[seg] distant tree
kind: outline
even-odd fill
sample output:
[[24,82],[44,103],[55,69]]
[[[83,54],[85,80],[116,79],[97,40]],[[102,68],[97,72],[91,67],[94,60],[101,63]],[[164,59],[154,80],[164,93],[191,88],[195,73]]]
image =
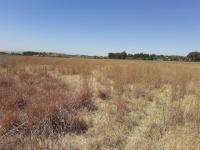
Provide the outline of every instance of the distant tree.
[[26,51],[22,53],[23,55],[28,56],[39,55],[41,53],[38,52],[30,51]]
[[39,55],[42,56],[46,56],[49,55],[45,52],[40,52]]
[[140,53],[132,54],[128,54],[124,51],[125,52],[117,53],[110,53],[108,54],[108,58],[115,59],[130,59],[145,60],[157,60],[172,61],[184,61],[186,57],[180,56],[170,56],[160,55],[152,54]]
[[118,53],[108,53],[108,57],[111,59],[126,59],[127,58],[127,54],[124,50],[124,52]]
[[200,52],[196,52],[198,51],[194,52],[190,52],[187,56],[187,59],[190,61],[200,61]]
[[111,59],[115,58],[114,57],[114,53],[108,53],[108,57]]
[[9,53],[4,52],[0,52],[0,55],[7,55]]
[[120,55],[121,59],[126,59],[127,58],[127,54],[124,50]]

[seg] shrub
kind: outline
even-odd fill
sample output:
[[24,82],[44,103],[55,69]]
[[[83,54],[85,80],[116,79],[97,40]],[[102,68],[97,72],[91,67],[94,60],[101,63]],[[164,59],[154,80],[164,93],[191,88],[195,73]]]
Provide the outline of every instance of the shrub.
[[79,114],[83,107],[88,111],[92,111],[97,109],[92,100],[92,95],[89,88],[83,90],[79,92],[69,88],[66,84],[60,81],[45,73],[36,74],[24,73],[20,73],[15,75],[11,74],[0,74],[0,127],[0,135],[9,138],[10,134],[15,135],[23,135],[25,140],[28,135],[32,134],[36,134],[36,136],[46,136],[46,137],[66,134],[67,133],[74,133],[78,134],[83,133],[89,128],[86,123]]
[[109,91],[103,90],[104,89],[99,89],[98,93],[98,97],[102,99],[103,100],[105,100],[109,98],[110,96]]

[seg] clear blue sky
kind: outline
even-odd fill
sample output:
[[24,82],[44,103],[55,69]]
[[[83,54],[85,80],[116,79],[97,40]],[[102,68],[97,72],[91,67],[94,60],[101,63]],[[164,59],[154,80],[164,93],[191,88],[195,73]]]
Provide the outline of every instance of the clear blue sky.
[[131,53],[144,52],[162,54],[174,54],[185,55],[192,50],[200,50],[200,0],[0,0],[0,51],[7,51],[16,50],[21,51],[25,50],[46,51],[50,51],[75,54],[105,55],[109,52],[114,51],[121,51],[125,50]]

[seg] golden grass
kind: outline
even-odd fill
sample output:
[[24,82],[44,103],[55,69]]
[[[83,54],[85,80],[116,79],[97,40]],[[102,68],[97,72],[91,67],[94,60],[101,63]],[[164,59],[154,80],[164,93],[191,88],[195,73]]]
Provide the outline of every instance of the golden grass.
[[200,149],[200,63],[172,62],[146,61],[118,60],[103,60],[71,58],[33,57],[11,56],[0,56],[0,145],[0,149],[92,149],[116,149],[137,150],[162,149],[166,150],[171,149]]

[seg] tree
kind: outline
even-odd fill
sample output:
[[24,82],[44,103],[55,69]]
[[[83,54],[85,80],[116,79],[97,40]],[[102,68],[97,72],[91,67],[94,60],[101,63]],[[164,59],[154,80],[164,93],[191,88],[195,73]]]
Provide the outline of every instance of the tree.
[[124,51],[123,51],[120,56],[121,58],[119,59],[126,59],[127,55],[128,54]]
[[28,56],[39,55],[39,52],[30,51],[26,51],[22,53],[23,55]]
[[127,58],[127,54],[124,50],[124,52],[118,53],[109,53],[108,56],[110,59],[126,59]]
[[191,52],[187,55],[187,59],[190,61],[200,61],[200,52],[194,51],[196,52]]

